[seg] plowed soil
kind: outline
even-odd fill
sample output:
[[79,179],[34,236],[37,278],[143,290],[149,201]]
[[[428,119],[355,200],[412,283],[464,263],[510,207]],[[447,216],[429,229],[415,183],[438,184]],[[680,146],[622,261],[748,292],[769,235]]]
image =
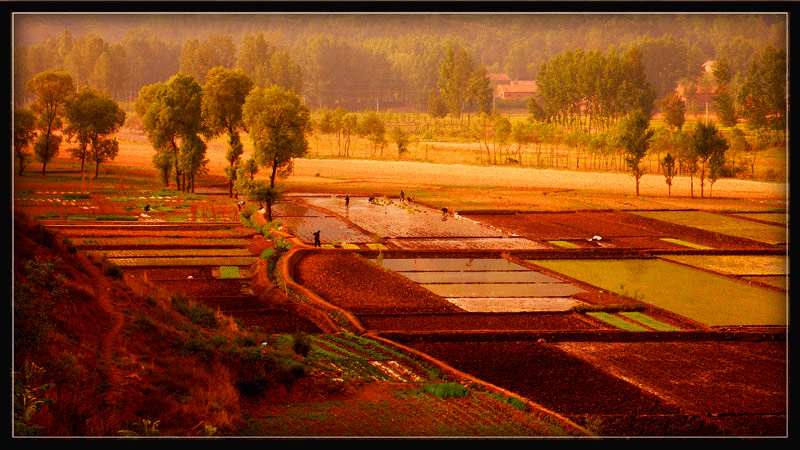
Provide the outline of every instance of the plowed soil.
[[[413,347],[468,373],[517,393],[588,426],[599,426],[602,436],[754,436],[783,435],[786,431],[783,403],[786,393],[784,379],[757,380],[759,371],[752,369],[754,360],[769,373],[781,373],[783,343],[762,344],[734,343],[721,347],[715,343],[615,343],[550,344],[538,342],[463,342],[418,342]],[[740,397],[761,398],[761,393],[751,396],[752,388],[760,392],[767,387],[767,404],[749,408],[750,400],[740,401]],[[561,345],[574,347],[565,352]],[[736,416],[727,415],[736,412],[744,413]],[[721,363],[720,354],[728,359]]]
[[310,255],[301,260],[295,270],[296,281],[317,294],[327,301],[354,314],[377,313],[422,313],[455,312],[460,309],[408,279],[390,271],[381,268],[358,256],[347,253],[324,252]]
[[[746,239],[734,237],[617,211],[609,212],[524,213],[510,214],[469,214],[468,217],[517,234],[532,240],[561,240],[578,239],[586,242],[581,247],[615,246],[625,248],[647,247],[671,249],[686,248],[681,246],[661,241],[661,237],[671,237],[714,248],[743,249],[768,248],[772,246]],[[602,238],[598,243],[591,244],[587,241],[596,235]]]

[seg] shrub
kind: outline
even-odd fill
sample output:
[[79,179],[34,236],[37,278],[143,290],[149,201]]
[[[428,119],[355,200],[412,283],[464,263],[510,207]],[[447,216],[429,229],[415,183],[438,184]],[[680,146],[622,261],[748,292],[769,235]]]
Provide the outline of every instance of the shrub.
[[307,336],[303,333],[295,333],[293,337],[294,338],[293,349],[296,354],[306,357],[311,349],[311,345],[309,341]]
[[209,328],[215,328],[217,325],[217,319],[214,310],[203,304],[192,301],[190,298],[180,294],[174,294],[171,299],[173,306],[180,313],[187,317],[193,323],[202,327]]
[[468,389],[462,385],[457,383],[437,383],[435,384],[428,384],[422,386],[423,391],[440,398],[460,397],[467,396],[469,393]]

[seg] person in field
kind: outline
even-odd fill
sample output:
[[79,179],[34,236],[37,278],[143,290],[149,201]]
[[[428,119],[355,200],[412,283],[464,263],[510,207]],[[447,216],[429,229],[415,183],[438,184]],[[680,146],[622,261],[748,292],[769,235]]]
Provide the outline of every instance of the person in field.
[[314,247],[321,247],[320,236],[320,230],[317,231],[313,233],[314,237]]

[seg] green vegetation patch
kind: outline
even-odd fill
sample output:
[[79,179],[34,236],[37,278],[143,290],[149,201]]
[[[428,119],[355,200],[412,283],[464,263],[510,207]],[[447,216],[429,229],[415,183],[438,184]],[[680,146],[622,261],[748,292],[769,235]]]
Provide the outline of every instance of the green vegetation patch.
[[387,248],[385,245],[377,243],[367,243],[366,245],[369,249],[374,250],[388,250],[388,246]]
[[72,216],[67,216],[67,220],[78,221],[91,221],[95,220],[100,221],[137,221],[139,216],[115,215],[99,215],[95,216],[79,215],[74,215]]
[[224,279],[231,279],[242,278],[238,266],[220,266],[220,277]]
[[696,249],[705,250],[709,250],[714,248],[705,246],[674,238],[661,238],[661,240],[675,244]]
[[629,331],[648,331],[648,329],[642,326],[630,322],[610,313],[602,312],[588,312],[587,315],[594,318],[602,321],[622,330]]
[[775,325],[782,326],[787,324],[787,297],[784,293],[756,286],[724,276],[710,273],[663,260],[653,259],[628,259],[624,260],[533,260],[532,263],[583,281],[602,289],[628,296],[711,326],[760,325]]
[[557,240],[555,241],[546,241],[549,243],[559,247],[572,249],[575,248],[580,248],[580,246],[576,244],[570,242]]
[[638,211],[629,213],[700,229],[753,240],[771,244],[787,244],[787,230],[785,226],[771,225],[703,211]]
[[422,386],[423,391],[440,398],[444,398],[463,397],[469,395],[469,390],[463,385],[456,383],[436,383],[434,384],[427,384]]
[[737,213],[734,215],[738,216],[753,219],[771,222],[778,223],[786,225],[788,222],[788,214],[784,212],[785,213],[771,212],[766,213]]
[[788,275],[788,256],[782,255],[664,255],[663,259],[674,261],[724,274],[742,276],[759,276]]
[[652,329],[659,331],[678,331],[679,328],[666,324],[655,319],[639,312],[626,311],[628,312],[620,312],[620,314],[626,318],[642,324]]

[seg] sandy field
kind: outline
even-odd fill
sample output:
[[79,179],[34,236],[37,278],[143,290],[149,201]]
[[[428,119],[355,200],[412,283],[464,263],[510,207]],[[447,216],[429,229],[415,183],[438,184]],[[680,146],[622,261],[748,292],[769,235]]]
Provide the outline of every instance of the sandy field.
[[[465,187],[490,186],[503,188],[580,190],[635,195],[635,180],[631,175],[619,173],[579,172],[563,170],[524,168],[518,167],[428,163],[407,161],[351,159],[347,160],[302,158],[295,161],[294,172],[284,182],[301,184],[312,183],[321,187],[327,184],[333,186],[349,182],[367,182],[405,189],[441,186],[448,187]],[[712,197],[717,198],[786,198],[788,194],[788,183],[776,183],[734,179],[720,179],[713,186]],[[112,165],[152,167],[152,156],[154,152],[143,135],[128,132],[123,135],[119,154]],[[224,156],[226,144],[219,138],[209,143],[207,155],[209,171],[213,174],[221,174],[227,163]],[[640,196],[668,196],[667,188],[664,177],[659,174],[645,174],[640,181]],[[672,197],[690,196],[691,185],[689,177],[680,176],[673,180]],[[694,179],[694,193],[697,198],[700,194],[699,180]],[[247,150],[242,158],[250,157]],[[710,187],[706,184],[706,197]]]

